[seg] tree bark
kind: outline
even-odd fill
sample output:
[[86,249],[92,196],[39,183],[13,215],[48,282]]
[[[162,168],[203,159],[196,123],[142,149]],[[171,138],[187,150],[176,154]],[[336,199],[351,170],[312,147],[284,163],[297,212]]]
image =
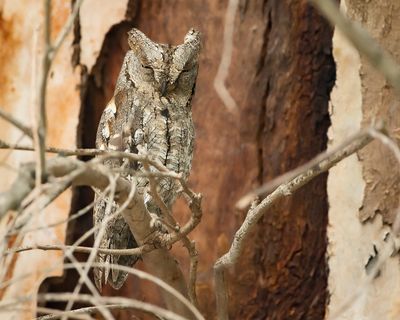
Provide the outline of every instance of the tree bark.
[[[270,179],[305,162],[326,148],[329,122],[328,109],[329,94],[335,77],[335,71],[331,53],[332,28],[303,0],[241,0],[236,15],[234,29],[234,51],[226,85],[238,105],[238,113],[230,112],[214,91],[213,82],[222,54],[223,30],[227,1],[204,0],[198,1],[174,0],[119,0],[103,12],[93,0],[85,0],[85,5],[75,26],[70,57],[75,70],[80,70],[81,107],[77,132],[77,146],[82,147],[93,147],[99,118],[114,90],[115,83],[127,46],[127,31],[134,26],[157,42],[179,44],[191,26],[203,32],[203,45],[200,62],[200,69],[193,106],[196,135],[196,142],[192,173],[189,181],[192,188],[204,194],[202,222],[190,237],[196,241],[200,259],[197,290],[200,308],[207,320],[215,317],[212,267],[217,258],[227,251],[230,241],[243,220],[244,213],[235,211],[235,203],[244,194]],[[264,217],[248,244],[239,264],[229,275],[230,295],[230,315],[232,319],[323,319],[327,299],[327,266],[325,261],[327,216],[326,176],[322,176],[303,188],[288,200],[282,201]],[[103,294],[124,295],[159,303],[158,293],[154,287],[143,285],[136,279],[131,279],[119,292],[106,288]],[[42,291],[68,291],[73,288],[75,275],[71,272],[65,275],[64,281],[48,281],[42,287]],[[68,243],[79,237],[92,224],[90,215],[68,225]],[[93,198],[88,189],[79,189],[74,192],[71,212],[85,205]],[[190,267],[187,253],[180,248],[173,248],[184,271]],[[177,219],[188,218],[183,203],[178,202],[175,207]],[[131,319],[127,310],[118,313],[119,319]],[[76,255],[83,260],[86,256]]]
[[[366,286],[365,281],[371,270],[384,256],[387,249],[392,250],[392,233],[391,226],[398,212],[399,200],[399,181],[398,163],[389,149],[377,140],[359,152],[357,156],[350,157],[331,170],[328,181],[329,209],[329,248],[328,257],[330,273],[328,282],[331,295],[328,307],[328,319],[335,319],[335,314],[347,303],[349,307],[336,319],[352,318],[377,319],[397,319],[400,315],[398,304],[400,288],[392,284],[400,277],[398,256],[395,255],[386,260],[377,277]],[[332,125],[329,136],[333,146],[344,137],[378,120],[385,122],[388,133],[398,143],[397,131],[400,124],[398,109],[398,96],[381,73],[376,70],[364,55],[357,52],[343,36],[340,32],[336,31],[333,40],[334,54],[338,75],[331,99],[333,108],[331,115]],[[399,39],[400,21],[394,18],[400,13],[400,3],[395,0],[372,3],[356,0],[341,1],[342,9],[350,19],[358,23],[399,63],[400,49]],[[359,292],[363,293],[361,300]],[[358,294],[358,300],[353,298]]]
[[[83,147],[92,147],[97,122],[106,102],[111,96],[119,66],[115,61],[120,61],[126,48],[126,31],[134,25],[154,40],[166,43],[178,43],[191,26],[203,32],[203,46],[200,64],[200,70],[193,107],[196,130],[196,149],[190,182],[193,188],[204,194],[204,219],[192,235],[197,243],[200,256],[198,294],[201,308],[207,319],[215,316],[213,299],[212,266],[216,259],[228,249],[227,244],[242,221],[244,214],[235,212],[234,203],[248,191],[266,181],[304,162],[326,148],[326,133],[329,125],[328,108],[329,93],[335,77],[331,48],[332,29],[305,1],[240,1],[235,21],[234,52],[227,85],[239,108],[238,114],[231,114],[216,94],[212,85],[222,54],[223,25],[228,1],[130,1],[130,5],[136,10],[126,21],[114,26],[106,38],[97,63],[90,73],[82,114]],[[283,201],[265,216],[236,269],[232,271],[230,279],[231,307],[231,319],[267,318],[272,319],[299,318],[321,319],[324,315],[327,296],[326,235],[327,218],[326,175],[302,189],[289,200]],[[135,280],[124,288],[126,294],[152,296],[153,292],[147,293]],[[175,250],[184,268],[189,268],[185,251]],[[185,216],[182,205],[178,202],[176,210],[179,217]],[[94,85],[97,78],[102,79],[99,86]]]

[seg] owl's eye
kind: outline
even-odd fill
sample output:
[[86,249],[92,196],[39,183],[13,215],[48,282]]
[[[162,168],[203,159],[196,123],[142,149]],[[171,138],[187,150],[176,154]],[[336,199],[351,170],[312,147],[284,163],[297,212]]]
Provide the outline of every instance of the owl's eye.
[[146,69],[152,70],[152,67],[151,67],[147,65],[142,64],[142,67]]
[[152,79],[154,74],[154,71],[152,67],[151,66],[142,64],[143,71],[142,72],[147,78]]

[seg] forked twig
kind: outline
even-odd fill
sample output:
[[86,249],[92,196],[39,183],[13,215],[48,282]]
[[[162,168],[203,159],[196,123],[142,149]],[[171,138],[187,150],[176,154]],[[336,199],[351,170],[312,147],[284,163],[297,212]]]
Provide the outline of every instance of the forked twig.
[[[369,129],[361,131],[351,138],[352,140],[333,153],[326,155],[321,159],[320,155],[309,162],[313,166],[307,165],[301,170],[295,168],[296,176],[289,175],[291,179],[284,182],[280,185],[259,204],[251,207],[246,216],[245,220],[239,229],[235,234],[232,244],[228,252],[218,259],[214,266],[214,275],[215,281],[218,319],[223,320],[228,319],[228,300],[226,276],[226,269],[236,263],[243,249],[243,247],[251,231],[256,226],[257,222],[277,200],[289,196],[303,186],[320,174],[328,170],[342,160],[365,146],[373,140]],[[379,131],[383,131],[383,127],[378,127]]]

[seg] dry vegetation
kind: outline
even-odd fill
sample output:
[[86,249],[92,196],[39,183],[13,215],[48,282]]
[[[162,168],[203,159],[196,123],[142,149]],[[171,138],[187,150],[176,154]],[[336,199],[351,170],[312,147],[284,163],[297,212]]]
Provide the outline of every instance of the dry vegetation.
[[[0,290],[24,279],[26,274],[9,276],[13,255],[29,250],[62,250],[65,257],[64,269],[74,268],[79,272],[80,280],[73,292],[41,294],[37,297],[39,301],[68,301],[66,310],[56,310],[38,307],[38,312],[50,314],[40,319],[70,318],[81,319],[92,319],[91,314],[99,311],[105,319],[113,319],[112,309],[133,309],[145,311],[166,319],[184,319],[188,318],[205,319],[197,309],[196,286],[197,254],[195,243],[189,239],[190,232],[202,221],[201,195],[191,190],[181,177],[147,155],[143,156],[121,152],[107,152],[89,149],[65,150],[46,146],[46,105],[45,101],[46,83],[52,61],[66,35],[70,31],[82,0],[76,2],[70,18],[54,43],[50,43],[50,0],[45,0],[46,18],[44,24],[46,49],[41,64],[42,69],[36,107],[36,127],[30,128],[0,109],[0,116],[33,140],[31,145],[13,145],[6,142],[0,142],[1,149],[23,150],[36,153],[37,162],[24,164],[19,168],[18,176],[8,191],[0,194],[0,219],[8,219],[8,229],[1,235],[3,251],[0,262]],[[105,197],[118,203],[120,208],[114,215],[123,214],[140,246],[134,249],[115,250],[99,248],[99,241],[108,220],[104,221],[93,247],[83,247],[80,243],[93,235],[95,228],[90,229],[72,245],[44,245],[32,247],[21,247],[20,243],[26,233],[38,230],[29,226],[31,217],[42,210],[68,188],[82,185],[90,186]],[[332,150],[319,155],[304,165],[266,184],[244,196],[237,204],[241,210],[248,208],[245,220],[235,235],[229,251],[215,262],[215,289],[218,319],[228,319],[228,293],[225,272],[239,260],[245,242],[257,222],[278,199],[289,196],[312,179],[376,139],[392,150],[400,164],[400,150],[387,134],[384,124],[376,122]],[[140,255],[148,267],[149,274],[136,269],[113,265],[144,280],[153,282],[163,291],[167,309],[126,297],[106,297],[99,294],[88,275],[89,270],[95,266],[94,259],[98,252],[121,255]],[[396,89],[400,89],[400,69],[391,57],[383,50],[358,26],[346,19],[331,1],[311,1],[330,22],[338,27],[362,54],[385,75],[388,82]],[[135,191],[135,183],[125,180],[121,175],[124,169],[112,171],[101,163],[108,158],[118,158],[142,162],[146,170],[140,173],[132,173],[149,179],[152,194],[162,209],[163,217],[156,222],[143,205],[142,195]],[[234,19],[238,4],[238,0],[231,0],[227,12],[222,59],[219,71],[214,83],[216,90],[229,110],[235,111],[236,105],[224,84],[232,55]],[[180,226],[157,194],[156,186],[159,177],[171,177],[179,183],[189,212],[187,222]],[[187,284],[179,267],[168,250],[177,242],[182,242],[187,249],[190,261],[189,280]],[[0,302],[0,309],[17,308],[22,302],[37,298],[22,296],[18,300]],[[390,247],[385,254],[381,255],[365,286],[373,280],[385,260],[392,252]],[[366,287],[362,287],[345,305],[338,309],[338,315],[355,302]],[[89,212],[94,203],[69,216],[69,221]],[[74,251],[88,254],[87,263],[81,263],[74,258]],[[400,222],[398,216],[392,231],[395,237],[399,234]],[[4,243],[11,236],[15,237],[13,248],[5,248]],[[74,309],[75,302],[84,302],[94,306]],[[97,156],[91,160],[84,162],[76,158],[83,155]],[[39,228],[48,228],[67,222],[63,220]],[[92,294],[81,294],[80,290],[84,284]],[[160,225],[169,230],[167,234],[159,231]],[[49,153],[57,153],[57,157],[49,158]]]

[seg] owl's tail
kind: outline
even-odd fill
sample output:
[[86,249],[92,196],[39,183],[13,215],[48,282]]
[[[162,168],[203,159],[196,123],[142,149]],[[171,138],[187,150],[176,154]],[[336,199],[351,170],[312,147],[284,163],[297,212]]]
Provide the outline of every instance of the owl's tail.
[[[113,268],[112,264],[117,264],[122,266],[131,267],[136,263],[139,258],[138,256],[133,256],[121,255],[123,256],[108,254],[98,254],[96,258],[96,262],[100,263],[106,266],[102,267],[94,267],[94,275],[95,285],[101,293],[103,287],[107,282],[115,289],[120,289],[124,283],[129,273]],[[112,249],[135,248],[138,246],[134,238],[130,232],[124,234],[129,237],[122,243],[113,237],[107,238],[107,244],[100,246]]]
[[103,285],[108,282],[115,289],[120,289],[124,283],[128,275],[128,272],[123,271],[116,269],[108,264],[117,264],[122,266],[131,267],[139,259],[135,256],[116,256],[103,254],[99,254],[95,261],[107,265],[104,267],[94,268],[94,275],[95,285],[101,293]]

